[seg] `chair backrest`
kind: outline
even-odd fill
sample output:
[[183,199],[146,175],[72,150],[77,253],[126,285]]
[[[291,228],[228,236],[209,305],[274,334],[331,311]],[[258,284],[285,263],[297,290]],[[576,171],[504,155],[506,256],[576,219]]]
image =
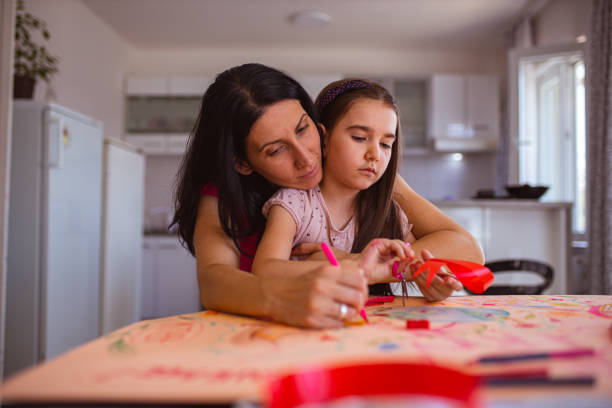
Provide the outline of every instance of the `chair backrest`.
[[494,274],[523,271],[535,273],[543,278],[543,282],[536,285],[491,285],[482,295],[539,295],[551,285],[554,275],[554,271],[552,267],[545,263],[538,261],[526,259],[519,259],[511,260],[507,259],[490,262],[485,264]]

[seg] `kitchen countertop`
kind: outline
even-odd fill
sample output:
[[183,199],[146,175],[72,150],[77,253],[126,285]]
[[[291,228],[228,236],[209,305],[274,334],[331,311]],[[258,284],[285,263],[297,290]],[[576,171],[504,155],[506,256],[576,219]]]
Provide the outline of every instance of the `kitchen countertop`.
[[515,209],[549,209],[554,210],[568,208],[566,209],[571,209],[573,203],[562,201],[543,201],[531,199],[458,199],[456,200],[429,200],[435,205],[439,207],[489,207]]

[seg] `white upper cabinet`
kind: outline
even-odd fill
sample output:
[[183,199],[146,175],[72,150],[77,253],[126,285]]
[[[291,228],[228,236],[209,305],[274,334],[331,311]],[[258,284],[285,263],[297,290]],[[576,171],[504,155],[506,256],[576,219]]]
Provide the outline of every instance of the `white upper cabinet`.
[[162,97],[179,96],[196,96],[201,97],[210,84],[213,82],[214,78],[209,76],[137,76],[133,77],[129,77],[126,82],[126,96],[157,96]]
[[126,140],[140,148],[148,155],[180,155],[184,153],[189,134],[193,128],[199,112],[203,94],[213,81],[213,77],[207,76],[136,76],[127,78],[125,91],[126,103],[126,120],[125,124]]
[[163,96],[168,94],[168,78],[164,76],[143,76],[141,77],[129,77],[126,82],[126,94],[129,96]]
[[434,149],[441,151],[488,151],[497,149],[499,139],[500,115],[499,109],[500,105],[499,85],[498,78],[493,75],[432,75],[430,83],[430,113],[429,136],[432,140]]
[[172,76],[168,78],[168,95],[175,96],[195,96],[202,97],[207,88],[211,85],[214,79],[213,77],[191,76]]

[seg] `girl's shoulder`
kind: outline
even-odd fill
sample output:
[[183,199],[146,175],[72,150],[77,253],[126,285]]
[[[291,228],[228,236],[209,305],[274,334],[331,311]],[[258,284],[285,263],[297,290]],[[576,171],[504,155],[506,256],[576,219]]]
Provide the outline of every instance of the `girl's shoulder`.
[[270,198],[267,202],[274,201],[281,201],[293,204],[293,202],[305,202],[309,196],[312,190],[303,190],[291,188],[279,188]]
[[311,197],[311,190],[302,190],[290,188],[281,188],[270,197],[263,207],[262,210],[263,215],[267,217],[272,206],[280,205],[292,214],[294,218],[303,215],[306,209],[310,207]]

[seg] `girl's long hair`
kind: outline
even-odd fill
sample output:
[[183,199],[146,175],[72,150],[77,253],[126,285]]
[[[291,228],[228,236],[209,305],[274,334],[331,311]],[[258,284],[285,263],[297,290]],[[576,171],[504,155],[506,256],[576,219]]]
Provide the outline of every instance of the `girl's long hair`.
[[[361,252],[370,241],[376,238],[382,238],[403,239],[402,228],[397,205],[394,201],[392,196],[395,177],[399,167],[400,147],[400,135],[399,112],[393,98],[385,88],[373,82],[362,79],[344,79],[330,84],[320,92],[315,102],[320,121],[330,133],[336,123],[345,115],[355,101],[366,98],[381,101],[396,112],[398,119],[391,156],[387,169],[378,181],[367,189],[360,191],[357,197],[356,215],[358,227],[351,252]],[[392,295],[389,283],[370,285],[370,294],[383,295]],[[354,83],[362,83],[363,87],[350,87]],[[330,101],[328,96],[339,94]]]
[[175,204],[175,213],[171,226],[177,224],[180,242],[195,256],[193,239],[202,188],[212,182],[218,189],[218,207],[220,222],[225,233],[232,238],[240,253],[245,253],[239,243],[240,239],[263,231],[265,219],[261,213],[262,205],[279,188],[255,172],[245,176],[236,171],[234,165],[236,158],[248,162],[246,155],[246,139],[252,126],[268,106],[280,101],[293,99],[298,100],[305,111],[316,123],[315,112],[311,98],[299,83],[281,71],[260,64],[250,63],[231,68],[219,74],[203,95],[201,108],[178,173],[174,198]]

